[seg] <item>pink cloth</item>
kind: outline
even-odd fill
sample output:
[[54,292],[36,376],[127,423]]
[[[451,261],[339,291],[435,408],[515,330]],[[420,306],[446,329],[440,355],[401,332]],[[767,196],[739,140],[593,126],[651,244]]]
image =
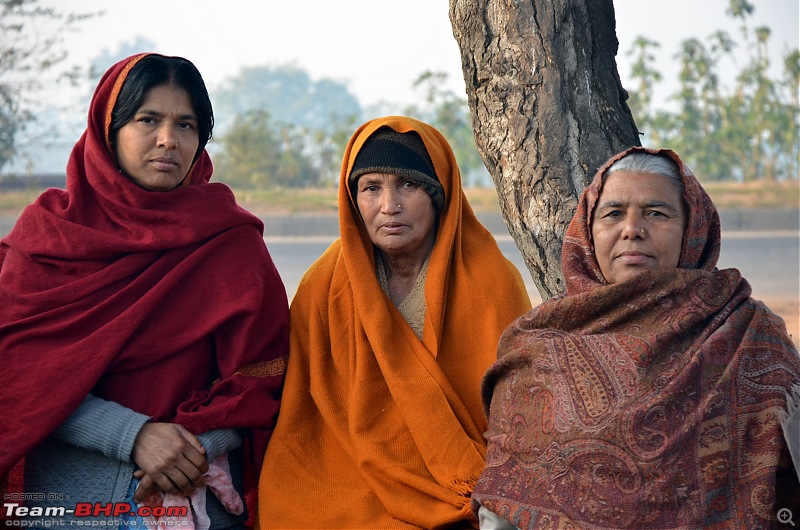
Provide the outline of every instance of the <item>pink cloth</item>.
[[210,488],[228,512],[237,515],[243,514],[245,504],[233,485],[227,458],[227,455],[222,455],[209,463],[208,471],[204,475],[205,485],[199,488],[189,497],[157,491],[150,495],[145,502],[139,504],[138,507],[147,506],[152,507],[161,506],[166,508],[175,507],[187,507],[187,517],[168,516],[160,517],[149,516],[144,518],[148,526],[157,527],[178,527],[190,530],[208,530],[210,526],[210,519],[207,514],[206,505],[207,488]]

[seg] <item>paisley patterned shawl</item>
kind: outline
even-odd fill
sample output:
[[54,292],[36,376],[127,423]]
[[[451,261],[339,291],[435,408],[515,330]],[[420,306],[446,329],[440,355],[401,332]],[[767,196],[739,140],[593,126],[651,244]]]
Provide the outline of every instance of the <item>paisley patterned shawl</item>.
[[719,525],[726,528],[765,528],[775,523],[778,510],[784,507],[800,514],[800,489],[779,422],[800,385],[800,359],[781,319],[750,296],[751,288],[736,269],[715,270],[720,244],[720,224],[715,207],[696,179],[672,151],[653,151],[669,156],[680,165],[689,213],[678,270],[647,272],[623,282],[607,286],[596,261],[591,238],[591,218],[606,169],[624,153],[608,161],[585,191],[565,237],[561,262],[568,290],[518,319],[503,334],[496,364],[485,374],[482,392],[489,415],[487,466],[475,489],[472,509],[482,505],[522,528],[697,528]]

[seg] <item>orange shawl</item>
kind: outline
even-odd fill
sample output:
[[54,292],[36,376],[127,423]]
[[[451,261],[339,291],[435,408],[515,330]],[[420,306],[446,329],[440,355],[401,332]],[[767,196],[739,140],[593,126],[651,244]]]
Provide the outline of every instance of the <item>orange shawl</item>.
[[[501,253],[491,234],[479,223],[464,196],[454,155],[443,136],[436,129],[408,117],[388,117],[367,122],[352,137],[344,155],[339,192],[340,237],[303,277],[291,307],[290,357],[279,420],[268,449],[260,481],[259,516],[262,528],[437,528],[455,524],[470,526],[469,496],[484,466],[486,422],[480,400],[480,378],[495,359],[497,342],[504,327],[531,306],[519,272]],[[426,316],[421,342],[381,289],[376,274],[373,247],[348,190],[347,179],[359,149],[373,132],[385,124],[399,132],[417,131],[426,145],[446,196],[425,284]]]

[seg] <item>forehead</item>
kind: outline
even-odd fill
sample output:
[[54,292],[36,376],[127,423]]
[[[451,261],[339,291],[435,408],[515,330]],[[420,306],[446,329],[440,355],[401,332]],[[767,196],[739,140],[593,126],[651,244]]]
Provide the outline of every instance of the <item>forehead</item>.
[[140,107],[163,106],[177,108],[184,110],[193,111],[193,107],[189,93],[183,88],[174,84],[160,84],[151,88],[145,93]]
[[680,184],[671,177],[660,174],[621,170],[606,175],[598,200],[599,204],[612,200],[630,200],[638,198],[650,201],[659,201],[671,203],[678,205],[682,202]]
[[393,173],[377,172],[372,172],[370,173],[364,173],[358,177],[358,181],[383,182],[393,182],[399,180],[403,180],[403,178]]

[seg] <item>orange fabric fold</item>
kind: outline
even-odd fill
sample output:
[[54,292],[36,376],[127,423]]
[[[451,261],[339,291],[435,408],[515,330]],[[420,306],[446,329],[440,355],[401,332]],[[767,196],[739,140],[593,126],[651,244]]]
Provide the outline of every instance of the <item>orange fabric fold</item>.
[[[352,136],[344,156],[339,193],[340,237],[308,271],[300,284],[291,307],[291,348],[280,418],[269,445],[260,482],[259,515],[261,528],[434,528],[471,523],[469,496],[485,464],[484,418],[479,393],[481,377],[496,358],[497,343],[503,328],[531,306],[520,273],[501,253],[492,235],[479,223],[464,196],[454,155],[443,136],[431,126],[406,117],[387,117],[366,123]],[[399,132],[416,131],[423,139],[446,195],[425,286],[426,310],[422,341],[418,338],[382,290],[376,276],[373,247],[350,195],[346,179],[363,141],[384,124]]]

